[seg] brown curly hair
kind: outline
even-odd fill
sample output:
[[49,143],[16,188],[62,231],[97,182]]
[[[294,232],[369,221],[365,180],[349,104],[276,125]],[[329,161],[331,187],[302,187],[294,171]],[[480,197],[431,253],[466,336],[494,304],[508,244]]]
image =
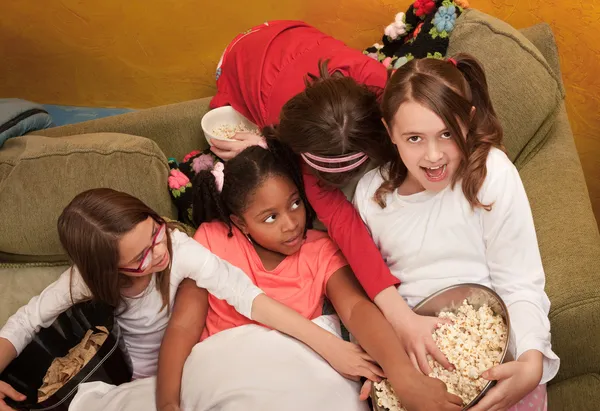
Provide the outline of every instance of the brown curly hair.
[[[448,60],[441,60],[429,58],[412,60],[397,70],[388,83],[384,92],[382,103],[383,118],[390,129],[394,121],[394,117],[401,104],[410,101],[417,103],[431,110],[441,118],[453,136],[464,137],[454,139],[462,155],[461,163],[453,177],[452,187],[461,179],[463,193],[473,209],[479,207],[489,211],[492,205],[481,203],[477,197],[487,173],[486,161],[490,148],[495,147],[504,150],[502,143],[503,137],[502,128],[494,110],[489,94],[486,77],[482,66],[472,55],[461,53]],[[392,192],[399,187],[407,176],[407,170],[396,150],[383,175],[384,181],[375,194],[375,200],[383,209],[386,205],[385,195]],[[469,126],[466,135],[462,133],[460,125]]]

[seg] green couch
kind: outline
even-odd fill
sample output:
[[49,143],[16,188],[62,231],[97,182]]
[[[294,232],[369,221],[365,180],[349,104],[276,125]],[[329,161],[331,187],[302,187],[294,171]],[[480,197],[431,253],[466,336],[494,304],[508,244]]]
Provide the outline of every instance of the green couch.
[[[503,123],[508,153],[519,169],[530,199],[547,279],[546,289],[552,303],[550,315],[553,345],[562,362],[559,374],[549,385],[550,410],[600,410],[600,238],[564,104],[564,92],[555,42],[549,26],[542,24],[519,31],[496,19],[474,10],[467,10],[459,19],[450,39],[449,54],[464,51],[474,54],[485,66],[495,107]],[[90,187],[108,186],[127,191],[138,196],[167,217],[177,218],[167,188],[167,156],[179,159],[192,150],[206,147],[200,124],[201,116],[207,111],[209,99],[201,99],[47,130],[7,141],[0,154],[0,262],[0,323],[33,295],[37,294],[64,269],[64,257],[57,238],[55,224],[59,212],[77,192]]]

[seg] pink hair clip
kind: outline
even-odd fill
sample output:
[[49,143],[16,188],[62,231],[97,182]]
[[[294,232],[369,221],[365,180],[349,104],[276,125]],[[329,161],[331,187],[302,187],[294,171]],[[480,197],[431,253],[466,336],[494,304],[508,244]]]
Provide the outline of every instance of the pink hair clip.
[[457,61],[453,58],[447,58],[447,61],[451,63],[455,66],[457,66]]
[[224,183],[224,164],[221,162],[217,162],[214,166],[211,172],[215,179],[215,183],[218,191],[219,193],[222,191]]
[[[339,173],[352,170],[358,167],[368,160],[368,156],[364,153],[361,152],[340,157],[324,157],[318,156],[308,153],[302,153],[301,156],[306,163],[313,168],[319,171],[329,173]],[[312,160],[328,164],[338,164],[355,160],[355,162],[347,166],[341,167],[323,167],[318,165],[311,161]]]

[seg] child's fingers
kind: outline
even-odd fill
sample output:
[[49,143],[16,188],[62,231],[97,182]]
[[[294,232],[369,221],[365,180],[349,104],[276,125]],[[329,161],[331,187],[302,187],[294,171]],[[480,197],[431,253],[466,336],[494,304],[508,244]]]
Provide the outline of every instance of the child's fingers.
[[0,401],[0,411],[15,411],[12,408],[7,405],[6,404],[1,398]]
[[481,376],[486,379],[491,381],[496,380],[502,380],[510,377],[514,372],[516,366],[518,365],[514,361],[495,366],[490,369],[483,372]]
[[369,362],[377,364],[376,363],[376,362],[368,353],[364,352],[363,352],[359,354],[362,359]]
[[503,396],[497,385],[489,391],[477,405],[470,409],[470,411],[488,411],[497,405],[502,400]]
[[463,403],[462,399],[458,396],[454,394],[448,393],[447,394],[447,399],[452,403],[456,405],[458,405],[462,407]]
[[254,133],[250,132],[238,132],[234,135],[235,140],[243,141],[247,141],[248,140],[254,142],[261,139],[262,138],[258,135]]
[[439,328],[441,325],[446,324],[451,324],[453,323],[452,320],[451,320],[447,318],[442,318],[436,317],[435,319],[437,323],[436,326],[436,328]]
[[211,139],[212,147],[216,147],[216,148],[221,150],[228,151],[236,150],[236,148],[238,148],[241,143],[238,141],[230,139],[228,140],[223,140],[215,138]]
[[410,352],[409,354],[409,358],[411,361],[411,362],[417,371],[422,372],[419,366],[419,364],[416,357],[414,353]]
[[369,362],[365,362],[362,366],[368,369],[374,374],[381,378],[379,378],[374,381],[380,381],[380,379],[385,378],[385,374],[383,370],[377,365],[373,363]]
[[16,401],[22,401],[26,399],[26,396],[21,393],[17,391],[10,385],[2,381],[0,381],[0,399],[7,397],[8,397]]
[[361,375],[359,375],[366,378],[369,380],[377,382],[381,381],[381,377],[380,377],[374,373],[374,372],[367,368],[362,368],[360,372]]
[[426,375],[430,375],[428,374],[431,373],[431,368],[430,368],[428,363],[426,354],[427,354],[426,350],[421,346],[415,353],[416,358],[419,365],[419,370]]
[[427,350],[430,355],[441,365],[448,370],[452,370],[454,368],[439,348],[438,348],[433,340],[431,340],[431,343],[427,345]]
[[373,382],[370,380],[366,380],[361,388],[359,398],[361,401],[365,401],[369,397],[372,387]]
[[222,150],[215,146],[211,146],[211,151],[218,157],[226,161],[231,159],[235,157],[235,153],[231,151],[227,150]]

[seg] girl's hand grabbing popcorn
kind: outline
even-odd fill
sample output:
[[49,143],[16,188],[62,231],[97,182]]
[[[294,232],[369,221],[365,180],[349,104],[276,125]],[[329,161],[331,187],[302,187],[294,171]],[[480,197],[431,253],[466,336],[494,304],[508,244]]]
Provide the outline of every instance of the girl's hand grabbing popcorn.
[[346,378],[356,381],[363,377],[373,381],[379,381],[386,376],[383,371],[375,362],[360,346],[340,339],[335,337],[336,344],[329,344],[325,352],[322,353],[323,358],[339,373]]
[[482,377],[488,380],[494,380],[498,381],[497,385],[493,387],[477,405],[469,411],[503,411],[508,409],[514,405],[537,387],[542,378],[543,360],[542,353],[536,350],[529,350],[521,355],[517,361],[512,361],[504,364],[498,365],[483,373]]
[[388,379],[399,401],[402,405],[402,409],[409,411],[460,411],[463,407],[461,398],[451,393],[447,392],[446,385],[440,380],[426,376],[415,370],[414,375],[408,375],[404,372],[402,377],[397,380],[392,377]]
[[437,317],[423,316],[410,312],[405,315],[401,323],[395,329],[408,355],[416,369],[428,376],[431,372],[431,368],[428,363],[427,354],[428,354],[446,369],[451,370],[454,368],[443,353],[437,346],[432,337],[433,331],[442,324],[452,322],[447,319],[442,319]]

